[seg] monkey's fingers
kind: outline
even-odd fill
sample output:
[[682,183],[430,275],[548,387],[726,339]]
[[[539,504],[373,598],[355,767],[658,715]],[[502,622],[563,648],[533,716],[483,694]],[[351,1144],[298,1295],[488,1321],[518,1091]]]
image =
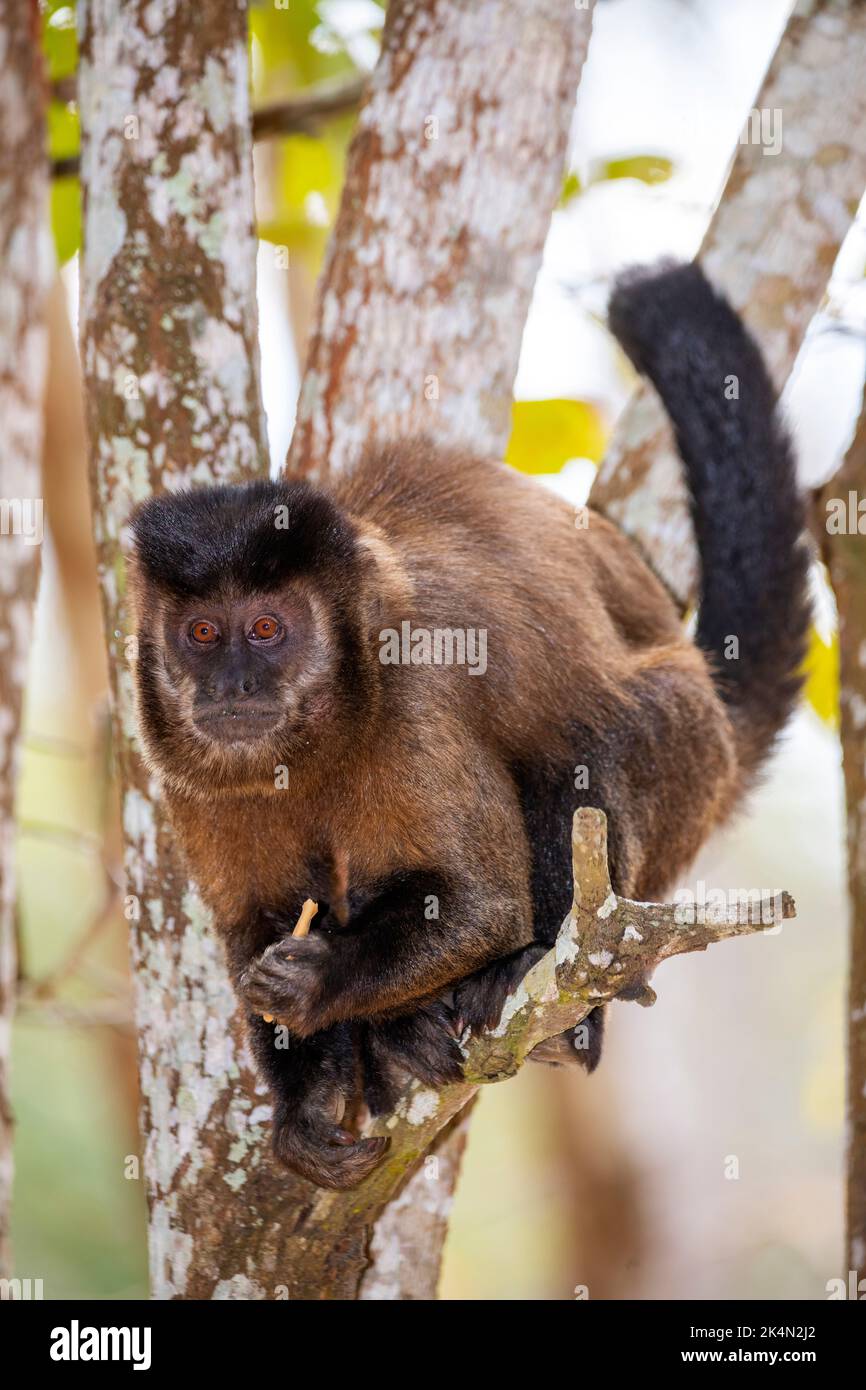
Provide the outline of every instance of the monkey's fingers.
[[321,977],[331,948],[327,936],[322,933],[299,938],[296,932],[273,943],[242,973],[237,985],[238,993],[251,1012],[260,1015],[266,1023],[278,1021],[304,1035],[316,1030],[317,1018],[311,1015],[321,1005],[323,988]]
[[604,1007],[597,1007],[579,1024],[563,1033],[542,1041],[529,1054],[528,1060],[552,1066],[580,1066],[590,1073],[594,1071],[600,1059],[603,1041],[605,1014]]

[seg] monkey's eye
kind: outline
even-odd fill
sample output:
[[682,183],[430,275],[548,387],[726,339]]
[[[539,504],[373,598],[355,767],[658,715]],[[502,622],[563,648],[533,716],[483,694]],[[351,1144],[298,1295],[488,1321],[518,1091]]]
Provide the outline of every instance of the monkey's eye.
[[248,634],[250,639],[258,641],[270,641],[280,633],[280,625],[277,619],[270,615],[262,615],[255,620]]
[[200,620],[192,624],[189,630],[189,635],[195,642],[204,644],[216,642],[219,637],[219,632],[216,626],[211,622],[204,620]]

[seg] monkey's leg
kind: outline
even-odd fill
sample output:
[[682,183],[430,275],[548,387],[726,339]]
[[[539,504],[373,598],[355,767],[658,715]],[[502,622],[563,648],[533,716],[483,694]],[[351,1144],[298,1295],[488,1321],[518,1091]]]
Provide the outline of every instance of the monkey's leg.
[[588,1073],[594,1071],[600,1060],[603,1042],[606,1011],[603,1005],[596,1008],[578,1025],[558,1035],[542,1041],[530,1052],[528,1060],[554,1066],[582,1066]]
[[319,1186],[342,1190],[356,1186],[376,1167],[389,1143],[385,1138],[357,1139],[340,1124],[346,1103],[357,1086],[357,1047],[352,1025],[340,1024],[304,1039],[295,1037],[279,1024],[266,1024],[259,1016],[248,1017],[250,1040],[260,1069],[271,1090],[273,1102],[273,1150],[277,1159]]
[[[689,648],[650,653],[627,685],[618,713],[602,731],[574,721],[567,730],[568,755],[545,761],[536,759],[514,771],[531,851],[531,885],[535,937],[539,944],[470,977],[455,991],[457,1011],[476,1029],[496,1025],[506,998],[545,951],[551,948],[571,905],[573,893],[571,833],[574,810],[582,806],[599,807],[608,819],[608,858],[613,891],[642,899],[658,898],[689,864],[711,828],[724,814],[736,770],[731,730],[715,691]],[[591,1072],[600,1060],[605,1012],[597,1008],[577,1027],[539,1045],[531,1059],[559,1065],[581,1065]]]
[[475,1033],[495,1027],[499,1021],[506,998],[516,989],[527,972],[546,954],[548,947],[542,944],[532,944],[499,959],[466,977],[454,988],[454,1009],[457,1032],[462,1033],[467,1026]]
[[[455,988],[455,1011],[459,1024],[471,1027],[473,1034],[496,1027],[507,998],[517,989],[525,975],[550,949],[571,906],[573,895],[571,834],[574,811],[580,805],[594,805],[607,812],[609,819],[609,860],[618,882],[628,856],[628,847],[617,818],[611,819],[611,807],[622,802],[620,788],[621,774],[603,741],[584,726],[574,726],[568,739],[575,751],[566,758],[532,761],[513,770],[530,851],[530,882],[535,942],[467,977]],[[563,1064],[579,1064],[592,1071],[600,1059],[604,1018],[602,1009],[596,1009],[579,1028],[542,1043],[532,1055],[535,1060]],[[579,789],[575,784],[586,781],[582,771],[590,762],[593,769],[591,789]]]
[[436,1089],[462,1079],[462,1055],[456,1039],[453,1016],[442,1000],[431,1000],[412,1011],[392,1018],[364,1021],[358,1025],[362,1061],[364,1098],[372,1114],[382,1114],[393,1110],[399,1094],[402,1073],[407,1072]]
[[[468,1025],[474,1034],[495,1027],[499,1021],[506,999],[517,989],[524,976],[550,950],[550,945],[538,943],[497,961],[461,982],[454,990],[454,1007],[459,1033]],[[604,1009],[596,1008],[575,1028],[539,1044],[530,1055],[531,1060],[556,1065],[581,1065],[591,1072],[600,1061],[604,1024]]]

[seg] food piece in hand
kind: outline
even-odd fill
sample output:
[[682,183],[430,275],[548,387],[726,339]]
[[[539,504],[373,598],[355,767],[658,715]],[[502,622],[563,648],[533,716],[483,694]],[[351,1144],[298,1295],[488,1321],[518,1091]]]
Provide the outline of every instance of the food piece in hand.
[[[312,920],[318,911],[318,904],[308,897],[304,903],[297,922],[292,932],[293,938],[300,938],[308,935]],[[262,1014],[263,1019],[267,1023],[273,1022],[274,1016],[270,1014]]]

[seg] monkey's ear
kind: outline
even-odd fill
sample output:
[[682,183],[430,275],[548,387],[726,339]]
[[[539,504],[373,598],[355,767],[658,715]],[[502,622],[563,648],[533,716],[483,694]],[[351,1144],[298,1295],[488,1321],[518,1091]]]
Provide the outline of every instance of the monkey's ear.
[[125,576],[127,603],[131,627],[137,631],[145,625],[152,630],[158,624],[163,608],[162,597],[158,586],[154,584],[143,561],[132,522],[135,512],[121,532],[121,549],[125,562]]
[[130,532],[130,540],[121,544],[125,559],[126,587],[127,600],[131,623],[134,627],[138,627],[149,607],[153,608],[153,595],[148,605],[147,591],[150,587],[135,544],[134,536]]
[[399,554],[387,540],[380,529],[367,523],[357,524],[357,553],[359,564],[370,591],[380,599],[380,608],[401,612],[408,616],[414,597],[414,583]]
[[125,561],[127,589],[132,598],[143,598],[147,591],[153,593],[155,584],[152,565],[148,565],[148,560],[159,561],[161,547],[159,533],[153,535],[152,517],[163,511],[160,506],[161,494],[154,494],[138,502],[129,515],[121,530],[120,537],[120,549]]

